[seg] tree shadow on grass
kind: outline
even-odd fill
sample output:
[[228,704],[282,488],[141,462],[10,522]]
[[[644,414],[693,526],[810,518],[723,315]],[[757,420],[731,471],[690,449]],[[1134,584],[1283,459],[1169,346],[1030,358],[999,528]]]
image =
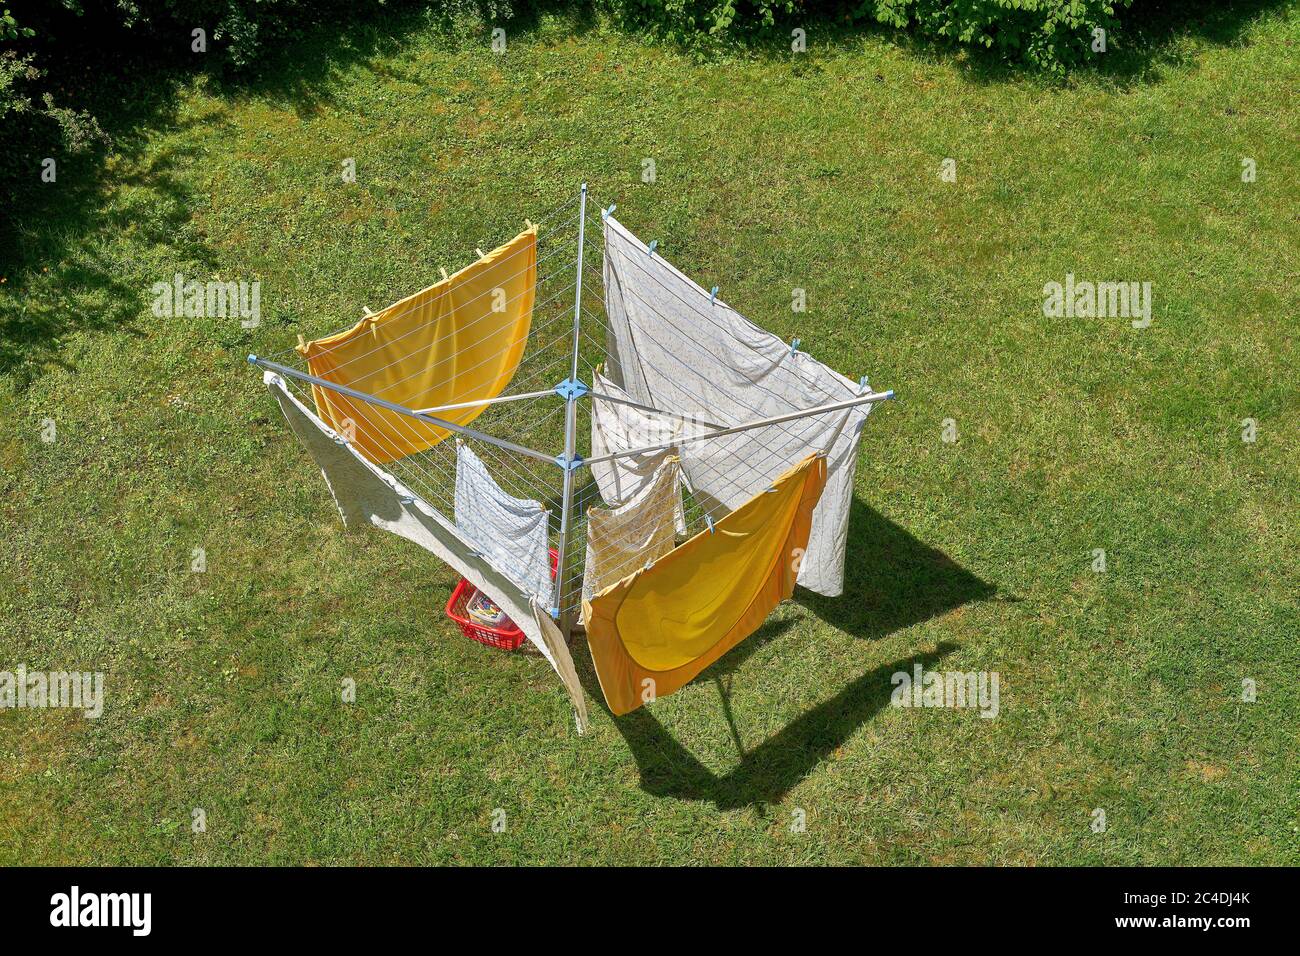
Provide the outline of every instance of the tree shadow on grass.
[[379,12],[339,25],[321,24],[311,27],[293,41],[265,51],[253,68],[235,75],[214,77],[213,91],[230,98],[252,97],[295,112],[304,118],[317,114],[323,106],[336,105],[335,91],[343,82],[343,73],[360,65],[381,76],[417,85],[426,83],[418,68],[378,60],[398,58],[412,34],[431,31],[435,42],[449,52],[462,49],[491,50],[492,28],[499,26],[507,31],[507,46],[519,38],[548,34],[578,38],[599,27],[600,21],[588,4],[552,1],[526,5],[507,18],[491,18],[487,3],[478,2],[477,20],[466,16],[466,9],[443,6],[436,9],[405,8]]
[[[166,247],[168,256],[191,267],[212,268],[216,259],[211,249],[188,227],[197,197],[171,169],[191,150],[176,148],[159,152],[146,161],[126,146],[120,154],[136,171],[108,187],[101,175],[63,166],[58,178],[24,214],[40,221],[29,221],[5,236],[4,275],[7,295],[0,298],[0,375],[9,376],[18,389],[25,388],[49,367],[72,368],[61,354],[64,338],[78,331],[130,331],[147,304],[149,287],[138,281],[126,281],[110,247],[121,233],[133,233],[133,241],[145,248]],[[129,208],[113,208],[103,201],[106,188],[132,189],[136,194]],[[146,202],[147,212],[137,217],[130,212]]]
[[[49,368],[72,368],[62,353],[64,340],[80,331],[129,333],[148,305],[150,281],[124,280],[121,264],[113,261],[113,244],[128,233],[134,245],[187,272],[210,273],[219,268],[219,257],[194,224],[193,214],[208,198],[190,186],[182,169],[202,157],[194,145],[157,147],[157,134],[178,134],[198,125],[223,126],[221,115],[183,119],[178,111],[184,88],[199,75],[201,60],[159,51],[88,8],[82,31],[67,33],[64,42],[39,50],[60,103],[92,114],[111,142],[112,156],[95,149],[67,155],[51,139],[33,135],[11,145],[0,191],[6,207],[0,221],[0,373],[22,391]],[[305,60],[285,50],[269,58],[272,78],[225,81],[209,75],[213,90],[233,95],[236,89],[279,91],[306,104],[329,96],[332,67],[342,61],[371,59],[425,21],[409,14],[383,19],[368,30],[343,29],[344,23],[309,31],[302,42],[313,55]],[[55,159],[53,183],[41,178],[45,158]],[[152,281],[170,280],[170,275],[157,275]]]
[[[743,753],[738,765],[720,777],[711,772],[666,730],[648,707],[613,719],[616,727],[627,742],[640,771],[642,788],[651,795],[712,801],[722,810],[776,802],[888,703],[892,690],[890,676],[898,671],[909,671],[917,662],[929,668],[958,647],[955,643],[942,642],[932,651],[873,668],[757,746]],[[992,598],[997,589],[854,498],[852,510],[844,595],[829,599],[800,590],[797,599],[825,622],[861,640],[875,640],[971,602]],[[792,619],[770,620],[696,679],[717,681],[723,714],[739,747],[741,737],[732,719],[722,679],[738,669],[755,651],[784,632],[793,623]],[[578,674],[594,699],[604,701],[588,655],[577,655]]]
[[[193,210],[201,201],[179,170],[191,162],[197,150],[190,146],[149,147],[158,131],[182,132],[201,121],[181,119],[177,112],[180,73],[149,61],[145,50],[137,70],[126,52],[123,62],[91,43],[78,59],[78,48],[58,49],[53,74],[77,88],[76,99],[60,98],[93,115],[113,143],[111,158],[94,149],[66,155],[48,141],[34,138],[12,145],[10,172],[1,192],[11,204],[0,220],[0,273],[4,278],[4,295],[0,296],[0,376],[8,376],[20,391],[50,367],[72,368],[62,356],[63,341],[82,329],[102,332],[130,330],[147,305],[149,286],[123,279],[122,263],[114,261],[114,244],[130,234],[135,258],[148,249],[189,267],[210,268],[216,257],[192,225]],[[45,157],[55,161],[53,182],[41,179]]]
[[[133,232],[133,240],[190,271],[213,271],[220,258],[193,226],[193,212],[208,198],[190,188],[178,167],[200,157],[195,149],[177,147],[145,157],[159,133],[176,133],[198,124],[224,126],[221,109],[200,119],[181,119],[180,106],[186,88],[202,75],[209,93],[230,102],[253,98],[307,117],[334,103],[349,69],[369,63],[377,74],[399,75],[405,67],[376,61],[397,56],[412,34],[432,28],[449,49],[490,40],[486,18],[480,28],[440,6],[435,11],[410,7],[302,26],[292,38],[266,45],[249,69],[234,75],[212,65],[219,58],[194,55],[185,43],[160,49],[155,38],[122,29],[119,17],[91,5],[54,31],[60,42],[33,46],[60,105],[91,113],[112,143],[112,158],[95,149],[67,156],[45,131],[11,144],[5,171],[0,171],[0,195],[5,205],[0,227],[0,371],[21,391],[50,367],[68,368],[62,342],[77,331],[129,331],[147,306],[148,284],[122,281],[122,270],[104,252],[121,233]],[[550,3],[541,6],[558,16],[547,27],[581,35],[596,24],[589,5]],[[512,38],[541,28],[543,20],[534,9],[508,22]],[[53,184],[40,179],[44,158],[55,158],[57,173]],[[113,207],[115,194],[130,189],[131,202]],[[417,72],[401,78],[421,82]]]

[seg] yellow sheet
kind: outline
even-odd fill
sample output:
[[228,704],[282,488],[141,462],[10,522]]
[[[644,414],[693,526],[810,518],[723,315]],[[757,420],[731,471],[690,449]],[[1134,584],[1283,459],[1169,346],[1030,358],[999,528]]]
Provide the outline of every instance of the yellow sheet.
[[648,679],[656,698],[675,692],[758,628],[773,608],[793,592],[799,560],[808,542],[813,512],[826,481],[826,458],[811,454],[775,481],[774,491],[760,493],[717,523],[713,534],[704,530],[651,566],[619,581],[584,603],[584,619],[597,676],[609,707],[616,716],[629,712],[645,703]]
[[[509,385],[522,356],[529,331],[535,297],[537,232],[535,226],[443,281],[364,318],[349,330],[299,346],[313,375],[417,410],[498,396]],[[449,431],[318,386],[312,386],[318,415],[339,433],[352,435],[354,447],[380,465],[428,448],[447,438]],[[431,414],[461,426],[470,422],[489,406],[480,406]]]

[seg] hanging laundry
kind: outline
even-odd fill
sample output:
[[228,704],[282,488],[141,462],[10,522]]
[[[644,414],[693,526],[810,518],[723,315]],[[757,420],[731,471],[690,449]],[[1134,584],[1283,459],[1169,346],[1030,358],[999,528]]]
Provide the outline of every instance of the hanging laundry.
[[392,475],[373,463],[340,437],[287,390],[281,377],[267,370],[263,381],[281,408],[291,428],[320,469],[348,530],[372,526],[414,542],[462,574],[479,591],[491,595],[557,672],[572,703],[580,732],[584,731],[587,721],[585,698],[566,641],[545,607],[550,607],[549,597],[539,605],[537,599],[523,590],[451,523]]
[[456,528],[465,539],[476,546],[498,570],[525,592],[548,606],[553,592],[548,545],[549,514],[538,501],[514,498],[499,487],[477,455],[468,445],[458,439],[454,499],[454,517]]
[[[744,318],[649,249],[612,216],[605,219],[604,277],[610,360],[605,374],[638,402],[662,409],[698,409],[715,421],[731,425],[858,397],[860,386]],[[842,593],[848,528],[860,434],[871,406],[866,405],[682,446],[679,454],[694,497],[709,510],[738,508],[811,449],[828,451],[828,481],[816,514],[798,583],[830,597]]]
[[[416,410],[497,397],[509,385],[524,352],[535,300],[537,235],[535,226],[441,282],[366,317],[346,331],[298,346],[312,375]],[[318,415],[375,463],[383,464],[429,448],[448,437],[449,431],[320,386],[312,386]],[[454,424],[466,425],[487,409],[486,405],[431,414]]]
[[681,511],[680,464],[676,457],[668,457],[633,496],[616,508],[591,507],[587,513],[587,545],[583,587],[584,600],[671,552],[676,545],[676,517]]
[[814,511],[827,480],[827,463],[823,456],[810,455],[777,479],[771,491],[762,491],[718,522],[712,532],[704,530],[649,567],[621,580],[583,603],[587,635],[600,686],[612,713],[622,715],[641,706],[648,691],[661,698],[675,692],[758,628],[771,610],[793,592],[798,568],[808,543]]
[[[686,436],[705,433],[712,430],[687,416],[680,418],[645,411],[599,398],[600,394],[630,400],[630,396],[619,386],[596,370],[593,375],[591,406],[592,432],[592,458],[648,445],[677,441]],[[667,459],[679,455],[674,446],[663,449],[592,464],[590,469],[605,502],[613,508],[635,499],[653,481]],[[679,488],[676,493],[675,526],[678,534],[685,534],[686,526]]]

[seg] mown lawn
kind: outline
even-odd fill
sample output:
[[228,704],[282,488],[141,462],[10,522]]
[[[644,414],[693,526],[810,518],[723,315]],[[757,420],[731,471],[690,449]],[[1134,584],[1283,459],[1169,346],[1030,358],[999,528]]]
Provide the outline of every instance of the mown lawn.
[[[505,56],[490,53],[485,29],[453,37],[408,19],[315,39],[276,60],[253,86],[123,84],[117,149],[104,166],[64,163],[48,213],[24,219],[18,256],[0,270],[0,669],[106,671],[105,715],[0,711],[0,863],[872,863],[1176,864],[1300,863],[1300,569],[1300,294],[1300,11],[1266,3],[1230,30],[1172,35],[1145,72],[1090,72],[1065,85],[971,69],[947,54],[901,48],[889,36],[811,33],[807,55],[770,50],[702,60],[592,24],[546,19],[511,33]],[[560,685],[542,660],[489,650],[460,637],[441,613],[455,574],[399,538],[344,533],[323,483],[244,358],[340,327],[466,263],[569,195],[583,179],[629,226],[756,321],[837,368],[901,395],[870,418],[863,441],[845,598],[797,594],[758,635],[681,693],[618,721],[602,708],[584,644],[574,650],[591,695],[592,731],[578,739]],[[174,275],[262,281],[262,326],[249,332],[230,319],[160,319],[151,314],[149,287]],[[891,673],[924,666],[1001,675],[1001,714],[890,708]],[[1044,317],[1042,287],[1066,277],[1152,282],[1154,322]],[[791,312],[791,288],[807,289],[808,312]],[[193,548],[206,549],[207,573],[189,571]],[[641,183],[642,159],[655,159],[657,183]],[[346,677],[357,681],[357,703],[339,701]],[[207,832],[190,832],[194,807],[206,811]],[[958,161],[955,184],[938,175],[947,157]],[[1257,181],[1242,182],[1242,158],[1255,160]],[[356,185],[338,174],[355,157]]]

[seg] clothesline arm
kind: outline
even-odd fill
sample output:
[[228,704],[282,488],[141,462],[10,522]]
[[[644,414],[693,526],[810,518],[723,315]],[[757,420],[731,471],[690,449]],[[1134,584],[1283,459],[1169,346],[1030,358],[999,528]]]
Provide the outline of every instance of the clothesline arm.
[[438,418],[389,401],[256,356],[250,355],[248,361],[258,366],[368,403],[487,443],[554,465],[555,457],[519,444],[495,437],[474,429]]
[[636,448],[619,451],[585,460],[583,464],[588,466],[625,457],[630,457],[694,442],[726,436],[757,428],[779,424],[818,414],[822,414],[847,409],[858,405],[874,403],[894,398],[893,389],[879,393],[872,393],[836,403],[831,403],[787,414],[757,420],[709,432]]

